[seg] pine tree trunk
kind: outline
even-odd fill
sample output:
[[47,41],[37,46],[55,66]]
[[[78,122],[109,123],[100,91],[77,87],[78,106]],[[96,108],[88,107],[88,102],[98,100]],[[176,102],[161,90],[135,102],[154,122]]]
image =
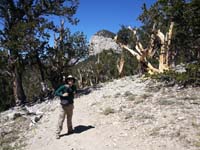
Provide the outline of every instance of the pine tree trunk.
[[26,98],[23,87],[22,82],[22,75],[18,70],[16,66],[15,65],[13,72],[13,92],[15,100],[15,102],[17,106],[22,105],[26,102]]
[[143,61],[139,61],[138,66],[140,76],[141,75],[147,72],[148,71],[148,67],[146,63]]
[[80,71],[80,69],[78,69],[79,77],[79,82],[78,80],[79,88],[83,88],[83,79],[82,75]]
[[36,56],[35,56],[37,60],[37,63],[39,68],[42,81],[40,82],[41,86],[42,92],[46,93],[48,91],[48,87],[46,83],[45,84],[45,80],[43,66],[39,57],[38,51],[37,53],[36,51]]
[[159,58],[159,71],[162,72],[167,69],[169,68],[167,61],[168,62],[167,58],[168,60],[167,50],[164,45],[161,47],[161,52]]
[[[170,68],[169,59],[169,50],[171,45],[171,41],[173,32],[174,22],[171,22],[169,30],[166,34],[165,36],[160,36],[159,36],[161,40],[161,45],[162,43],[161,49],[159,61],[159,71],[162,72],[165,70],[168,70]],[[159,30],[158,32],[160,32],[160,35],[163,34],[163,32],[162,34]]]
[[44,81],[45,80],[43,67],[40,59],[38,55],[39,55],[37,52],[36,56],[37,62],[39,68],[42,81],[43,83]]

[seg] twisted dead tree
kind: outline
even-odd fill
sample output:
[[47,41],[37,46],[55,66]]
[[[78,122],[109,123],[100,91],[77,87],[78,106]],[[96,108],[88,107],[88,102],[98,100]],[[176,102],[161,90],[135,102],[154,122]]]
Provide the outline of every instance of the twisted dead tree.
[[[169,30],[165,35],[159,30],[156,30],[155,28],[155,24],[153,27],[153,32],[150,39],[149,46],[146,48],[144,48],[142,44],[141,44],[137,35],[137,32],[134,28],[133,30],[130,26],[129,28],[135,36],[136,38],[136,44],[135,49],[132,49],[130,48],[126,45],[119,42],[118,42],[117,38],[118,38],[116,35],[115,40],[118,43],[121,48],[126,50],[130,52],[133,56],[135,56],[142,67],[147,71],[151,74],[160,73],[164,72],[164,70],[168,70],[170,68],[169,61],[169,51],[171,43],[172,36],[173,32],[174,22],[171,22]],[[159,56],[159,67],[157,68],[152,65],[148,60],[148,58],[153,58],[157,50],[157,49],[154,48],[154,44],[157,37],[160,39],[161,45]]]

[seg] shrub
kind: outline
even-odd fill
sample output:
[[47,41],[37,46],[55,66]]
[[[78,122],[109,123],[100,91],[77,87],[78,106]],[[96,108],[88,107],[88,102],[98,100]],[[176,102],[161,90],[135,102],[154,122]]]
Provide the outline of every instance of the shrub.
[[[185,86],[189,85],[196,86],[200,86],[200,62],[198,62],[196,63],[188,64],[186,67],[186,72],[181,73],[173,71],[173,70],[166,71],[163,73],[151,75],[150,76],[152,78],[160,81],[173,82],[176,84],[182,85]],[[148,76],[150,75],[146,75]]]
[[106,107],[103,111],[104,116],[105,115],[108,115],[114,113],[115,113],[114,109],[113,109],[110,107]]

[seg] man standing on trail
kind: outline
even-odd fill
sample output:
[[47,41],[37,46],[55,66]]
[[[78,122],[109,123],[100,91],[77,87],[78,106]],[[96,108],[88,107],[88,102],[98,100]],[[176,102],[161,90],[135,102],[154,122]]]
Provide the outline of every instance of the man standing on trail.
[[61,86],[56,90],[55,95],[60,97],[60,111],[58,123],[56,133],[56,138],[59,139],[60,137],[60,133],[63,127],[63,123],[65,119],[66,115],[67,116],[67,120],[68,134],[74,133],[73,132],[72,120],[74,105],[73,106],[74,100],[74,95],[76,92],[76,86],[74,85],[75,81],[75,78],[71,75],[69,75],[65,81],[67,83]]

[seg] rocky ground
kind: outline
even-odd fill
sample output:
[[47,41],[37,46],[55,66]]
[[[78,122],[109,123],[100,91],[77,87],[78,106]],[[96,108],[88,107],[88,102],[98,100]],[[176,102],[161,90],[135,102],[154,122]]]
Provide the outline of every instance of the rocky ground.
[[[13,118],[9,119],[9,113],[1,113],[1,124],[0,128],[1,134],[0,145],[2,150],[11,150],[11,147],[17,147],[17,149],[34,150],[65,150],[63,149],[72,150],[123,150],[175,150],[200,150],[200,142],[200,87],[195,87],[181,88],[177,86],[170,87],[162,83],[133,76],[98,85],[98,87],[87,89],[86,93],[75,99],[75,105],[73,122],[75,129],[75,133],[70,135],[66,135],[67,128],[65,123],[61,139],[55,139],[55,132],[59,111],[59,100],[57,99],[36,105],[27,109],[33,112],[38,112],[33,115],[17,115]],[[6,145],[6,139],[12,143],[8,149],[1,147]],[[15,135],[18,137],[14,138],[10,135]],[[15,131],[11,126],[15,126]],[[17,139],[16,141],[11,139]]]

